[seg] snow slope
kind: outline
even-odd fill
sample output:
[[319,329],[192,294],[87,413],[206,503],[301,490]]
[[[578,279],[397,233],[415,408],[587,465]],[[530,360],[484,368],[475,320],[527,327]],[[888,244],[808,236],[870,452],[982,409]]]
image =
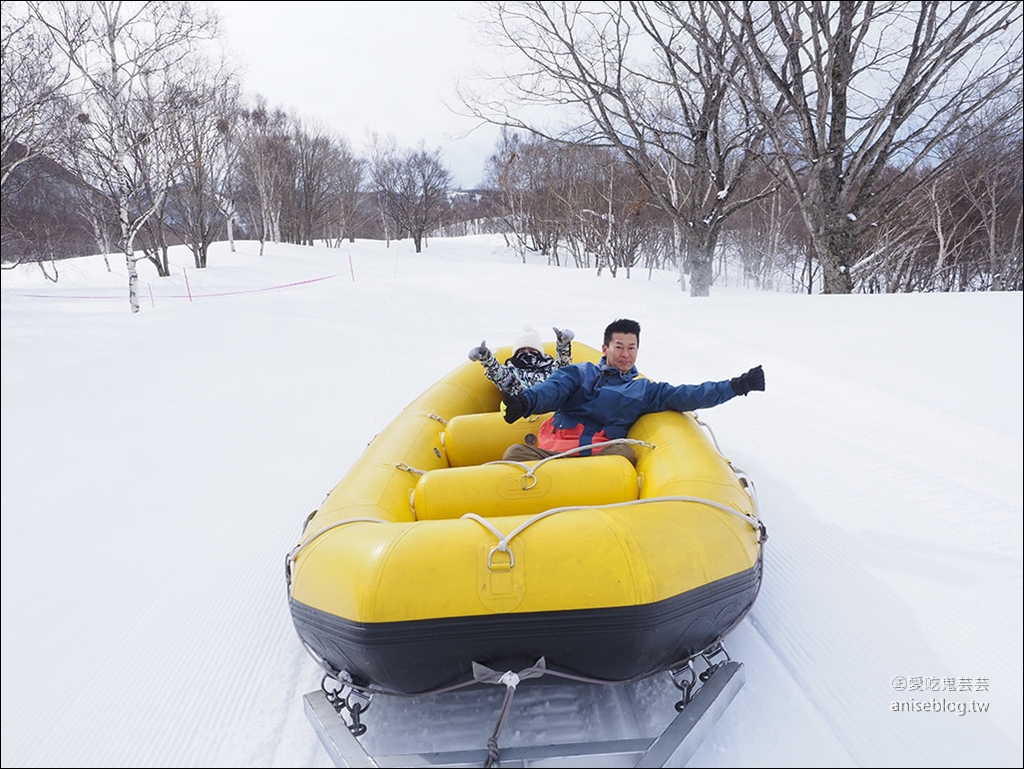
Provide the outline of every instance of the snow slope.
[[[711,298],[691,299],[668,272],[612,277],[516,257],[495,237],[433,239],[418,255],[409,242],[358,242],[335,249],[249,243],[214,245],[207,270],[195,270],[187,253],[174,251],[172,276],[160,279],[144,264],[141,313],[129,313],[123,259],[83,258],[61,265],[58,283],[27,267],[2,272],[2,766],[329,766],[302,709],[302,694],[319,688],[320,671],[299,645],[287,611],[283,561],[308,514],[381,428],[421,391],[457,365],[480,340],[504,345],[528,322],[552,340],[551,325],[571,327],[580,341],[599,347],[604,326],[616,317],[635,317],[643,326],[638,368],[653,378],[679,383],[728,378],[763,363],[768,390],[701,413],[729,458],[754,478],[768,535],[763,589],[750,615],[726,640],[731,657],[745,663],[746,685],[691,763],[702,766],[1020,766],[1022,762],[1022,294],[806,296],[715,285]],[[569,699],[520,692],[500,744],[526,743],[544,734],[587,739],[667,722],[678,694],[666,677]],[[423,737],[483,748],[498,708],[471,721],[453,702],[377,701],[367,716],[373,746],[399,750]]]

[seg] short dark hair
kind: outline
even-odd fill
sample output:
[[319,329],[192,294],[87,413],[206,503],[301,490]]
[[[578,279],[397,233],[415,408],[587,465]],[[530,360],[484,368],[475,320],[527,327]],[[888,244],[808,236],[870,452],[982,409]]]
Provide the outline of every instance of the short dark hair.
[[604,332],[604,345],[609,345],[613,334],[617,333],[626,334],[632,334],[636,336],[638,346],[640,337],[640,324],[634,320],[621,318],[614,321],[607,326]]

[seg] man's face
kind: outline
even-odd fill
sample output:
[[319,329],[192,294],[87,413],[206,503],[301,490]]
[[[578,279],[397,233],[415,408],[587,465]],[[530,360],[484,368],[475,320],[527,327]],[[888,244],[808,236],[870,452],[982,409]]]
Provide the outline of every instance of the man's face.
[[638,339],[636,335],[616,332],[612,334],[609,343],[602,346],[602,352],[608,365],[617,369],[624,373],[629,371],[634,366],[638,352]]

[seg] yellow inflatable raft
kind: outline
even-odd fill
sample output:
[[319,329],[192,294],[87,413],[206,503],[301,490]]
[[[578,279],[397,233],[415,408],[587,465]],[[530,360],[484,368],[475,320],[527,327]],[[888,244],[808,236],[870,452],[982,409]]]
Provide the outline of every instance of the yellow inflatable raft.
[[[753,604],[760,586],[764,528],[758,519],[753,484],[720,453],[708,429],[691,413],[666,412],[643,416],[628,433],[638,453],[637,467],[621,456],[564,457],[523,464],[500,461],[506,447],[536,434],[545,415],[506,424],[499,413],[500,395],[478,363],[467,361],[415,399],[378,435],[305,524],[301,541],[287,556],[289,607],[299,638],[326,672],[364,686],[404,693],[421,693],[473,678],[473,662],[489,667],[524,668],[543,658],[548,668],[607,681],[627,681],[681,665],[717,642],[740,621]],[[577,342],[573,346],[574,361],[599,361],[601,352]],[[511,353],[507,348],[495,351],[501,361]]]

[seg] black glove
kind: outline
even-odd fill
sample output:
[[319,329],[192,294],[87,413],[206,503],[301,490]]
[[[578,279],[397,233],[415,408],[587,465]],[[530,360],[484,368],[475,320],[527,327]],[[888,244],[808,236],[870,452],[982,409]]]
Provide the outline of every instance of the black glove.
[[556,344],[559,344],[571,342],[574,338],[574,332],[570,329],[560,329],[556,327],[552,327],[556,337]]
[[520,418],[528,414],[529,408],[528,399],[524,396],[520,394],[514,395],[503,395],[503,401],[506,407],[504,419],[507,423],[512,424]]
[[745,395],[754,390],[761,391],[765,391],[765,379],[763,370],[760,364],[741,375],[730,380],[730,384],[737,395]]
[[471,349],[468,354],[468,359],[475,361],[480,361],[484,360],[492,354],[487,347],[485,341],[482,341],[480,345]]

